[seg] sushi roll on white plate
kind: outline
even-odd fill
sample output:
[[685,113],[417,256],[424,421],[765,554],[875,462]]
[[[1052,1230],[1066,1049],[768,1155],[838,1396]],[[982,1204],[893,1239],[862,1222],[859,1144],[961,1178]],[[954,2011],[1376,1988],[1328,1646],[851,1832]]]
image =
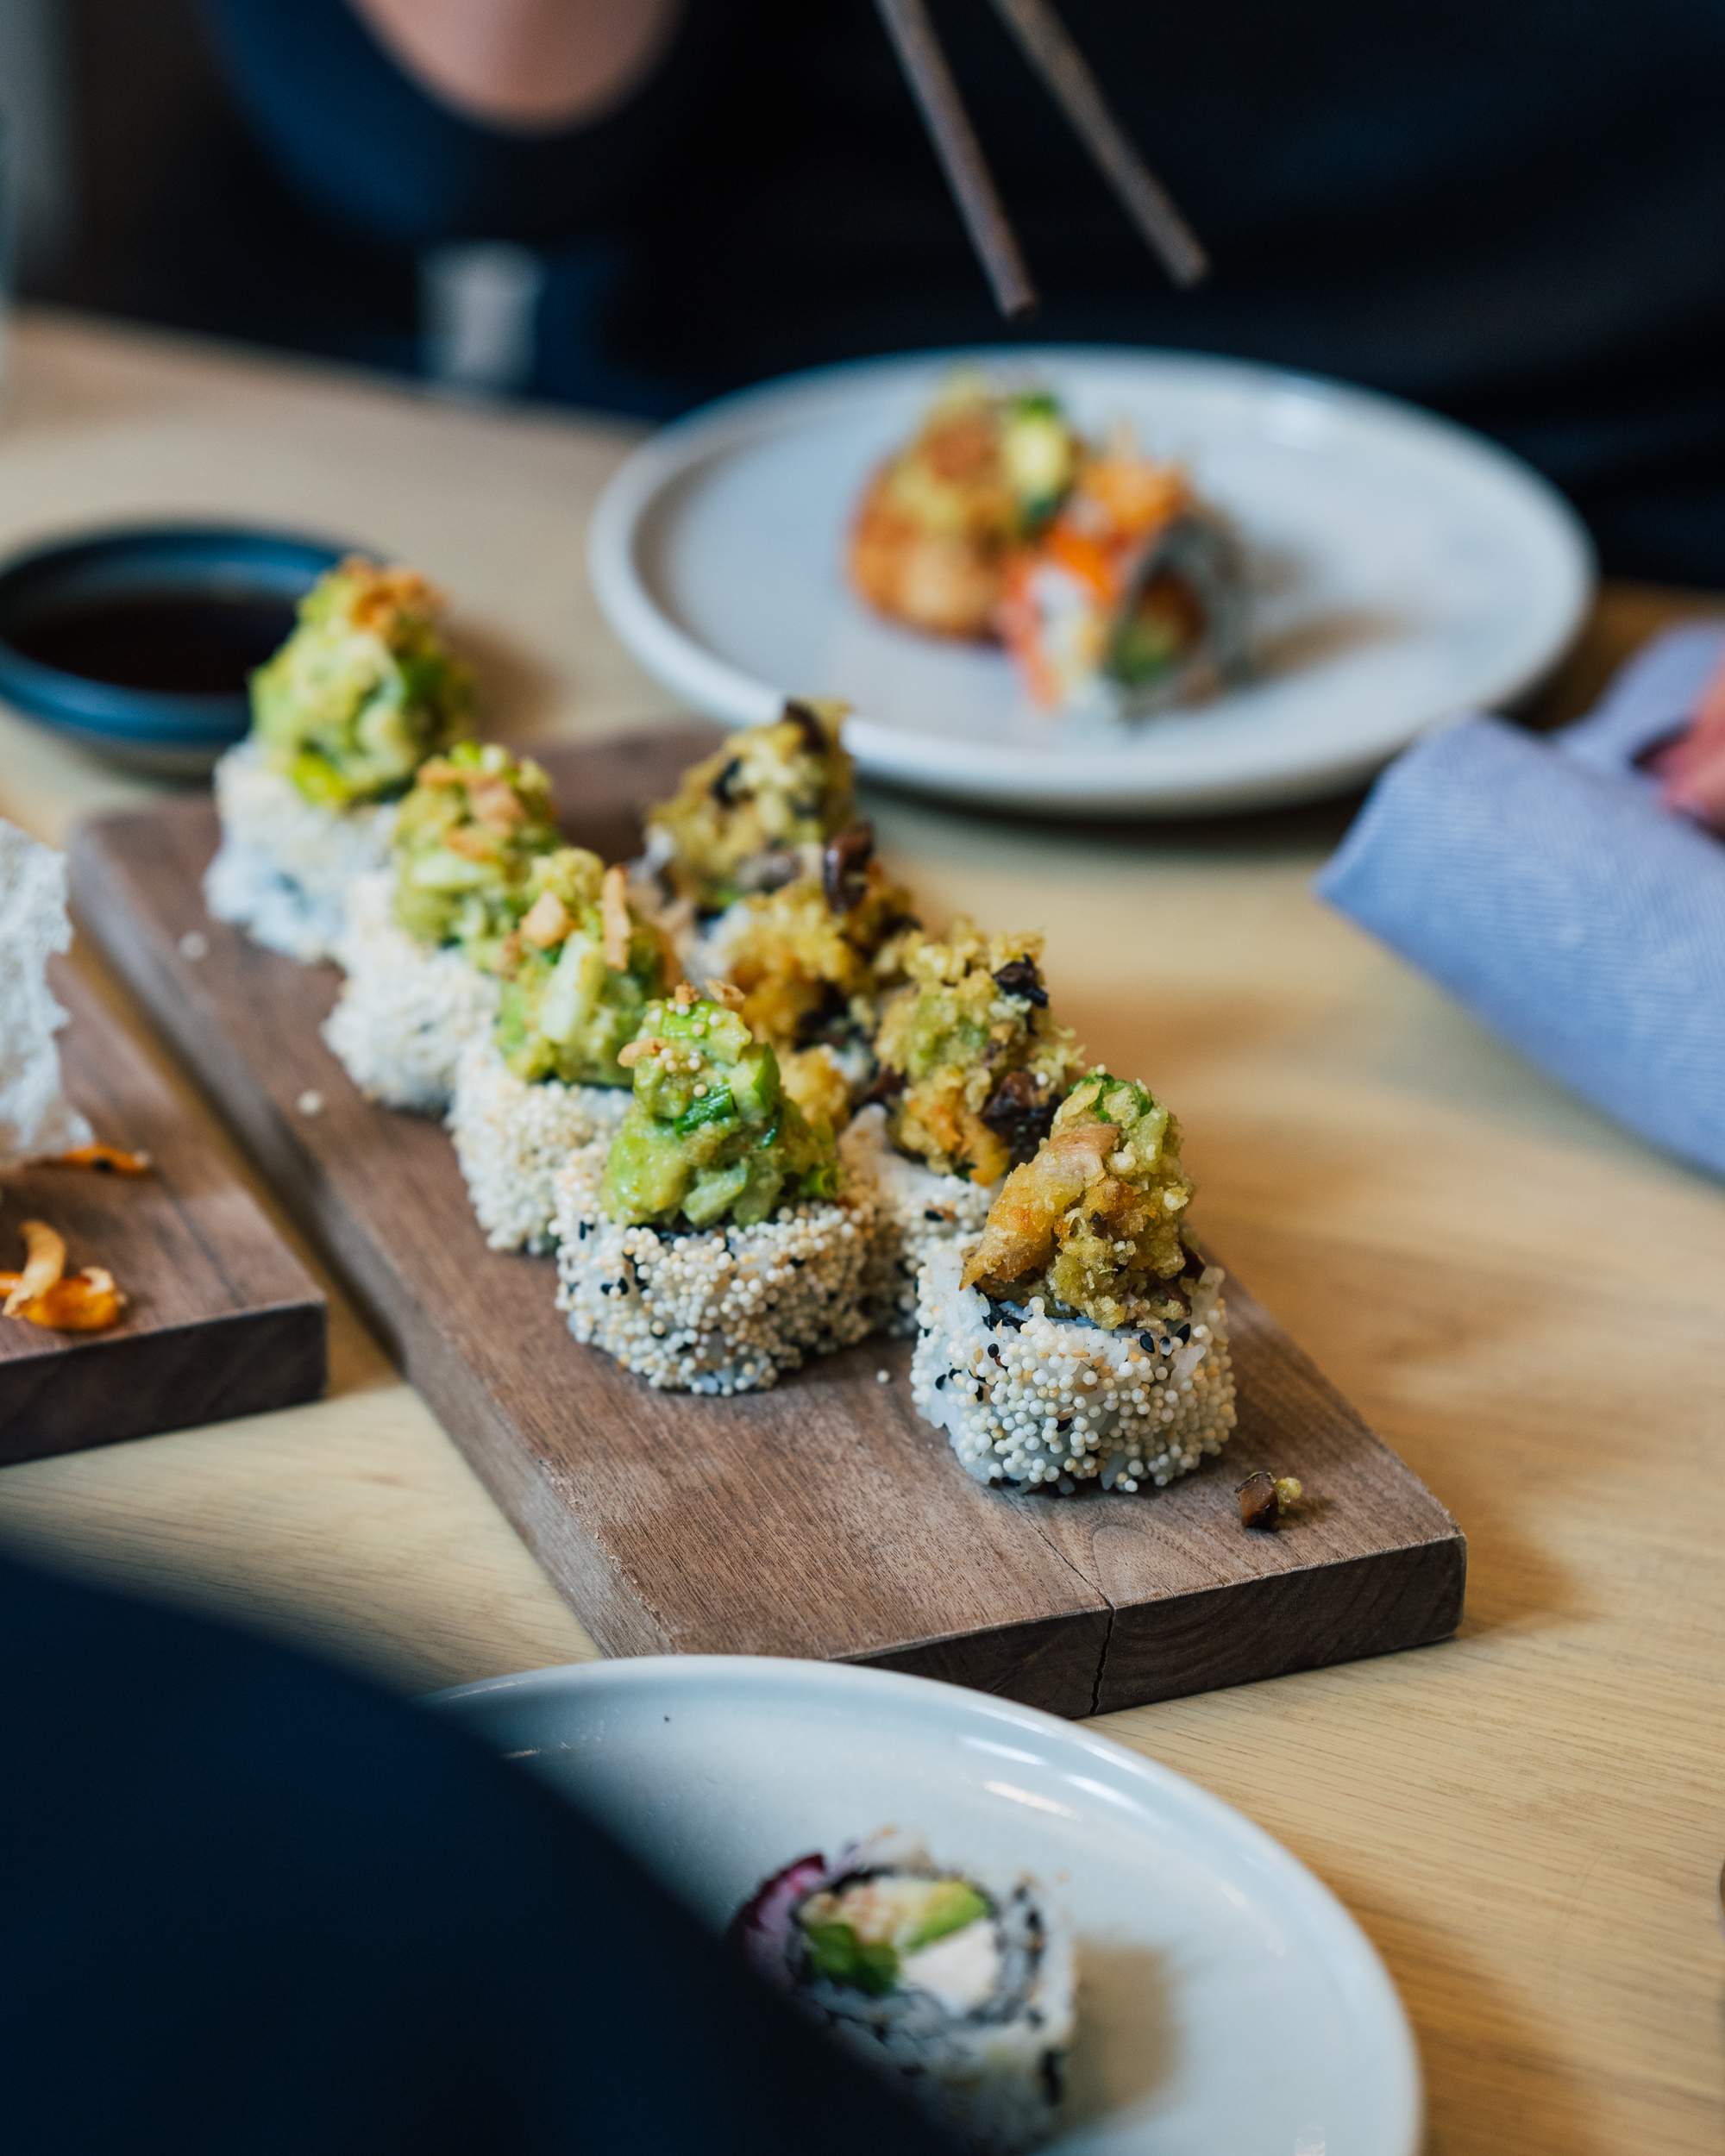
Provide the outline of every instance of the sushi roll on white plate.
[[1043,2142],[1057,2122],[1065,2060],[1076,2028],[1075,1956],[1070,1935],[1029,1879],[996,1884],[937,1865],[918,1842],[886,1833],[841,1851],[831,1862],[818,1854],[801,1858],[767,1881],[732,1921],[731,1935],[750,1964],[869,2064],[903,2078],[906,2092],[978,2156],[1009,2156]]
[[975,1242],[945,1244],[925,1257],[919,1282],[919,1339],[913,1363],[912,1395],[920,1413],[946,1433],[961,1463],[977,1481],[1067,1493],[1088,1482],[1126,1493],[1165,1485],[1220,1451],[1235,1426],[1221,1271],[1193,1250],[1181,1231],[1193,1188],[1180,1163],[1178,1125],[1145,1087],[1095,1070],[1071,1091],[1034,1158],[1008,1175]]
[[467,1044],[456,1065],[448,1125],[477,1218],[492,1249],[549,1248],[557,1174],[577,1150],[610,1138],[630,1107],[630,1078],[620,1057],[640,1028],[649,1002],[666,993],[675,968],[662,932],[630,903],[624,870],[583,849],[565,847],[534,863],[530,883],[531,902],[505,956],[497,1025]]
[[576,1339],[601,1347],[656,1388],[726,1395],[772,1387],[783,1371],[861,1338],[866,1329],[861,1291],[869,1232],[867,1194],[845,1191],[831,1132],[808,1123],[783,1090],[775,1056],[734,1012],[684,988],[676,1000],[654,1006],[624,1059],[633,1069],[634,1103],[603,1156],[593,1147],[574,1154],[556,1179],[554,1232],[558,1244],[559,1301]]
[[1144,458],[1125,442],[1085,463],[1057,517],[1014,557],[1007,573],[1000,616],[1005,640],[1032,699],[1051,712],[1069,718],[1126,720],[1212,692],[1247,671],[1246,580],[1242,552],[1231,529],[1216,511],[1198,499],[1182,468]]
[[205,876],[205,900],[212,917],[245,927],[254,940],[306,963],[329,956],[342,929],[348,889],[356,875],[385,867],[395,805],[426,757],[448,748],[468,733],[473,690],[467,668],[443,644],[439,596],[412,570],[382,567],[355,556],[323,575],[300,605],[295,631],[251,680],[253,724],[248,738],[221,759],[214,780],[223,840]]
[[876,1216],[868,1284],[871,1320],[877,1328],[903,1335],[915,1331],[916,1281],[925,1258],[936,1247],[979,1233],[1002,1175],[1032,1155],[1083,1060],[1072,1034],[1052,1019],[1040,968],[1043,940],[1034,934],[987,937],[960,918],[943,940],[913,934],[902,947],[900,962],[907,983],[888,1001],[875,1041],[875,1106],[864,1108],[844,1135],[840,1151],[853,1175],[874,1189]]
[[381,1105],[405,1111],[440,1115],[448,1105],[456,1062],[467,1043],[488,1031],[499,1006],[498,969],[532,897],[531,870],[559,844],[548,781],[541,768],[494,744],[460,743],[446,756],[427,760],[395,818],[388,870],[368,872],[352,884],[336,956],[348,975],[323,1037],[360,1089]]

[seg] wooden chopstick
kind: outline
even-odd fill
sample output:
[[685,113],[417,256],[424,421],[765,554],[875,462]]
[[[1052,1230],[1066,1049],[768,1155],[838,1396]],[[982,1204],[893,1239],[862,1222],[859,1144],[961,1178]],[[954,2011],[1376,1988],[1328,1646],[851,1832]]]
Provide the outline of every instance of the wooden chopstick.
[[1012,320],[1033,314],[1039,301],[1024,256],[923,0],[875,0],[894,47],[1001,313]]
[[1089,66],[1046,0],[993,0],[998,13],[1014,34],[1032,66],[1039,73],[1079,138],[1118,196],[1150,248],[1158,255],[1176,284],[1189,287],[1208,274],[1209,264],[1206,251],[1165,188],[1145,163],[1113,114]]

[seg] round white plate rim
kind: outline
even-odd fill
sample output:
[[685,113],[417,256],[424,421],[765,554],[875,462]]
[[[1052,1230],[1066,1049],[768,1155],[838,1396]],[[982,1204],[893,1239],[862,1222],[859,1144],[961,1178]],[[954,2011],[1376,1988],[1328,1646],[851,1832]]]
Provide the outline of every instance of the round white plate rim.
[[[658,429],[626,456],[604,488],[587,528],[588,579],[603,612],[632,656],[674,693],[728,724],[750,725],[775,715],[784,693],[713,655],[660,609],[636,560],[636,546],[649,511],[672,485],[705,461],[819,412],[823,402],[845,407],[862,386],[970,365],[1058,376],[1061,370],[1097,365],[1250,386],[1262,393],[1377,417],[1455,450],[1513,486],[1542,512],[1563,595],[1542,642],[1480,688],[1476,700],[1489,709],[1513,705],[1544,679],[1574,642],[1597,583],[1594,547],[1579,517],[1555,486],[1520,457],[1465,425],[1392,395],[1330,378],[1233,357],[1148,347],[1050,343],[1043,346],[958,348],[862,357],[788,374],[722,396]],[[846,743],[869,774],[955,798],[1066,815],[1187,816],[1314,799],[1364,781],[1409,742],[1462,716],[1452,711],[1394,722],[1370,748],[1323,754],[1292,742],[1283,757],[1263,756],[1252,773],[1209,778],[1162,774],[1152,791],[1096,796],[1095,781],[1064,768],[1059,757],[997,745],[987,765],[970,760],[956,772],[956,743],[850,715]]]
[[1081,1726],[1031,1707],[930,1678],[861,1666],[787,1658],[674,1655],[635,1657],[555,1665],[473,1681],[425,1695],[423,1704],[466,1721],[465,1709],[493,1700],[556,1702],[571,1695],[661,1690],[711,1693],[726,1682],[787,1693],[803,1688],[895,1702],[937,1719],[960,1717],[1011,1729],[1070,1752],[1136,1789],[1162,1808],[1208,1827],[1273,1874],[1325,1940],[1326,1948],[1346,1974],[1348,1997],[1373,2021],[1362,2039],[1376,2046],[1387,2093],[1386,2112],[1377,2131],[1379,2156],[1418,2156],[1424,2127],[1423,2082],[1417,2048],[1406,2010],[1380,1955],[1340,1899],[1293,1853],[1251,1819],[1195,1781]]

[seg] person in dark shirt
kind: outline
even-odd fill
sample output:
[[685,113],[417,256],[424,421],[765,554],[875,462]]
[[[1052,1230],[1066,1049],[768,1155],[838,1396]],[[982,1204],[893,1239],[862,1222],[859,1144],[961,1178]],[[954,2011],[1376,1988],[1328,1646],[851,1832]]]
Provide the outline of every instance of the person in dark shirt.
[[0,1816],[0,2147],[10,2156],[785,2156],[817,2147],[837,2156],[950,2156],[949,2144],[857,2065],[816,2037],[593,1826],[443,1720],[300,1656],[203,1620],[72,1585],[0,1557],[0,1628],[9,1645]]
[[1213,254],[1214,275],[1192,293],[1170,287],[991,9],[973,0],[934,12],[1044,294],[1043,314],[1026,333],[1002,329],[869,0],[207,0],[228,70],[267,156],[334,250],[355,240],[399,259],[455,241],[518,241],[544,265],[528,391],[656,415],[778,371],[883,350],[1028,335],[1210,349],[1342,376],[1431,404],[1498,436],[1546,471],[1578,500],[1619,571],[1725,581],[1725,12],[1712,0],[1462,0],[1413,10],[1368,0],[1315,0],[1298,9],[1240,0],[1173,9],[1060,0],[1061,15]]

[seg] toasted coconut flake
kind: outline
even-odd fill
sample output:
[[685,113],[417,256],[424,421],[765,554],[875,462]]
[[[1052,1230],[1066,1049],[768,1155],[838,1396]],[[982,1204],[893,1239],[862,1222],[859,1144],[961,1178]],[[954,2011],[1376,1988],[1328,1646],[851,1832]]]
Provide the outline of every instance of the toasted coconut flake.
[[67,1250],[63,1238],[43,1221],[26,1220],[20,1230],[27,1250],[27,1262],[0,1309],[0,1315],[14,1317],[57,1284],[64,1277]]
[[24,1319],[44,1329],[77,1332],[92,1332],[111,1329],[126,1309],[128,1299],[104,1269],[91,1268],[61,1280],[17,1313]]
[[520,923],[520,934],[540,949],[549,949],[566,940],[573,924],[567,907],[556,893],[548,890],[541,893]]
[[632,924],[627,900],[627,877],[623,865],[614,864],[605,871],[601,887],[601,913],[603,933],[603,953],[606,965],[614,971],[624,971],[628,964]]
[[141,1150],[125,1150],[98,1142],[71,1150],[39,1164],[136,1177],[150,1174],[153,1165],[151,1155]]
[[733,1012],[741,1008],[744,1001],[743,993],[732,983],[719,979],[707,983],[706,993],[709,1000]]

